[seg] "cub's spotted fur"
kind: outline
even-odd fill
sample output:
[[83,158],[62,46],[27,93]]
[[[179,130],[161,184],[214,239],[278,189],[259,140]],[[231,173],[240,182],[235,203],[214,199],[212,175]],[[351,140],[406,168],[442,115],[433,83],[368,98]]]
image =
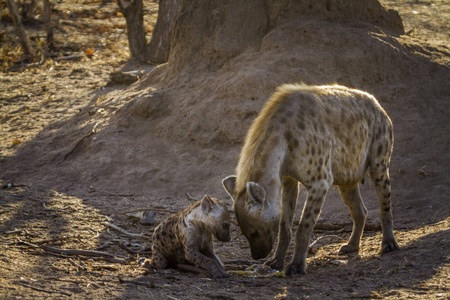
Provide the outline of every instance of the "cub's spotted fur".
[[230,216],[225,202],[219,199],[210,197],[206,195],[201,199],[184,210],[172,215],[159,225],[156,228],[153,235],[152,252],[152,258],[144,262],[145,267],[157,269],[162,269],[179,264],[183,264],[190,263],[207,270],[216,278],[222,278],[227,276],[223,265],[220,260],[215,254],[213,248],[213,235],[220,241],[230,241]]

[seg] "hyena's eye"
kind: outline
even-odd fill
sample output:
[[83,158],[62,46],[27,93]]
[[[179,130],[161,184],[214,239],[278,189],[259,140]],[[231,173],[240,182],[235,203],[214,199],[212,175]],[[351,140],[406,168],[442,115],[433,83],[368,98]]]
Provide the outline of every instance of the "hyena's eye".
[[228,229],[230,225],[227,223],[225,221],[222,225],[222,228],[226,230]]

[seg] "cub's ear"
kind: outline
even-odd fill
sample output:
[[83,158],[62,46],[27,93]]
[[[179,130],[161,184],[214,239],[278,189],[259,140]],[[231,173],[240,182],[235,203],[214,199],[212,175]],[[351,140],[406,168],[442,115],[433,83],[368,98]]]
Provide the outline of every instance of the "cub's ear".
[[201,201],[202,210],[206,212],[210,212],[214,204],[212,200],[208,195],[204,195],[204,196]]
[[260,204],[264,204],[266,196],[266,193],[263,187],[257,183],[251,182],[247,182],[247,192],[249,196],[249,197],[252,201],[257,203]]
[[234,201],[236,190],[235,192],[236,182],[236,176],[234,175],[232,175],[227,177],[222,180],[222,183],[226,191],[231,197],[233,200]]

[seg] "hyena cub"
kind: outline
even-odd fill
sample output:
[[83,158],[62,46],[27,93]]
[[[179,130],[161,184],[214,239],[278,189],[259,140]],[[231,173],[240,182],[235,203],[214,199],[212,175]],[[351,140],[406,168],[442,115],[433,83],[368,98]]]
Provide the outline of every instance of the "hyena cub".
[[152,254],[152,259],[144,261],[144,267],[156,269],[162,269],[179,264],[183,264],[190,263],[207,270],[216,278],[221,278],[228,277],[220,260],[215,254],[213,248],[213,235],[220,241],[230,241],[230,215],[225,202],[222,200],[205,195],[202,199],[194,203],[184,210],[172,215],[156,227],[153,235]]

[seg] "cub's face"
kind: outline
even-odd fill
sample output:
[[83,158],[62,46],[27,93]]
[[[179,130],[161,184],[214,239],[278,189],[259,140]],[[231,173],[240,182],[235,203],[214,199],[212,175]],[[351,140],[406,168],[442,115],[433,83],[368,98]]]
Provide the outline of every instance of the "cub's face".
[[210,219],[210,230],[219,241],[230,241],[230,215],[227,207],[225,202],[216,198],[213,198],[216,205],[213,206],[211,211],[209,221]]

